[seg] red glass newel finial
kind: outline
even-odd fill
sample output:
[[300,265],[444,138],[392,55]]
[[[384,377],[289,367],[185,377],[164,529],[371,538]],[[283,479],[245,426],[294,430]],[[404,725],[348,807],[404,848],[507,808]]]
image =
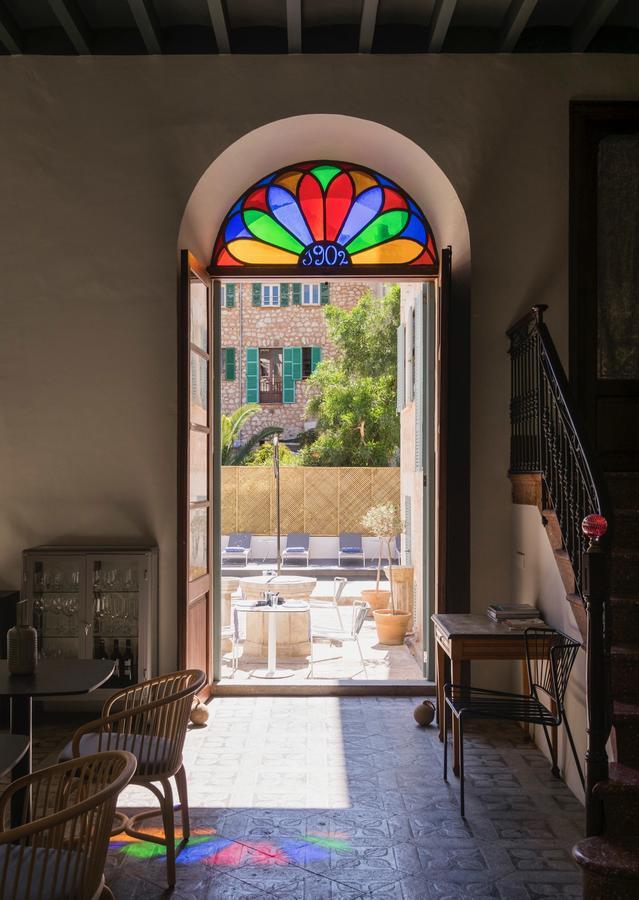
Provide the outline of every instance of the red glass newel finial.
[[584,535],[596,541],[598,540],[606,534],[608,527],[607,519],[599,514],[590,514],[583,519],[582,524],[582,531]]

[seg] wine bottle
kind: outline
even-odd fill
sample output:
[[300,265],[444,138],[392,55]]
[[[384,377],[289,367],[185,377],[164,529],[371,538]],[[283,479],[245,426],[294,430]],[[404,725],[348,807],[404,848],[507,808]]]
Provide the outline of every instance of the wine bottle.
[[99,641],[96,655],[96,659],[103,660],[108,659],[108,655],[106,649],[105,642],[102,637]]
[[122,661],[123,671],[123,675],[126,680],[130,682],[133,680],[133,655],[131,645],[131,640],[127,638],[125,650]]

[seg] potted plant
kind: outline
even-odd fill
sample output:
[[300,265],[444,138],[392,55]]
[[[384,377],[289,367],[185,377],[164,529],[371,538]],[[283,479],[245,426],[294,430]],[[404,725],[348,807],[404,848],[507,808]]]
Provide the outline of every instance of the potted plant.
[[[393,504],[381,504],[368,510],[362,520],[363,528],[379,539],[376,589],[362,591],[362,598],[368,602],[373,611],[379,642],[386,644],[403,644],[412,615],[405,610],[396,609],[393,591],[391,543],[397,533],[402,531],[403,525],[401,518]],[[381,575],[383,555],[389,560],[389,574],[390,590],[380,590],[379,586]]]

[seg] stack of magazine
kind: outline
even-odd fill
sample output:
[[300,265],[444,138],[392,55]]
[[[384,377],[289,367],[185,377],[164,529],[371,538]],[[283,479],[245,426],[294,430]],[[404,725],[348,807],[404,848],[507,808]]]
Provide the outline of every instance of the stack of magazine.
[[505,626],[510,630],[522,631],[530,627],[539,627],[545,624],[540,616],[539,609],[528,604],[505,605],[501,604],[492,604],[487,609],[487,614],[490,619]]

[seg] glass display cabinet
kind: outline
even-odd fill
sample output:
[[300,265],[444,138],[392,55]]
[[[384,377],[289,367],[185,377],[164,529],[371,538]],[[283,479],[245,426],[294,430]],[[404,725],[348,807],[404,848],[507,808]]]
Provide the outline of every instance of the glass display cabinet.
[[24,550],[23,558],[22,598],[32,600],[33,624],[38,634],[38,648],[41,658],[77,658],[112,659],[116,664],[115,673],[103,688],[91,695],[98,699],[107,691],[148,679],[155,673],[157,662],[157,548],[134,546],[43,546]]

